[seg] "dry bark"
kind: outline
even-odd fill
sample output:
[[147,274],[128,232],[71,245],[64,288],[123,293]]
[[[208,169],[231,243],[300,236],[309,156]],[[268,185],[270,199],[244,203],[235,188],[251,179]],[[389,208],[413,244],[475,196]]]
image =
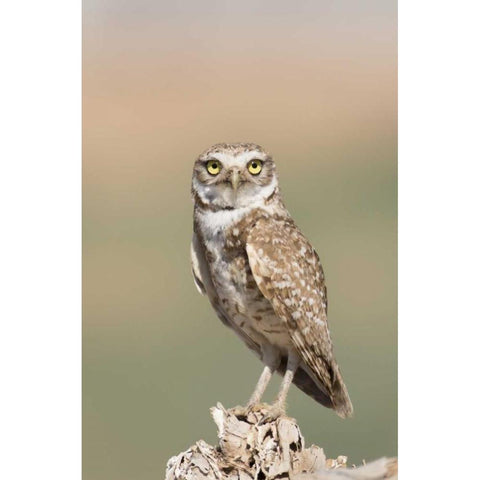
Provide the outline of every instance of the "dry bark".
[[314,445],[305,449],[304,439],[294,419],[282,416],[274,420],[268,420],[268,410],[262,408],[243,416],[234,409],[228,410],[218,403],[211,412],[218,429],[219,445],[215,448],[201,440],[186,451],[170,459],[167,465],[166,480],[271,480],[275,479],[308,480],[376,480],[397,478],[397,460],[393,458],[382,458],[357,468],[347,468],[347,457],[341,455],[336,459],[327,459],[322,449]]

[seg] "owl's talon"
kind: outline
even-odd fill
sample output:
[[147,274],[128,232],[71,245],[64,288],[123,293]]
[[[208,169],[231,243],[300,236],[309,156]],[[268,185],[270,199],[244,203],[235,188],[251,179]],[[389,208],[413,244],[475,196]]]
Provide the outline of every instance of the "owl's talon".
[[228,410],[236,417],[239,418],[245,418],[247,417],[249,412],[248,410],[248,406],[244,406],[238,405],[234,407]]
[[265,403],[256,403],[254,404],[249,404],[246,406],[236,406],[230,409],[230,412],[239,419],[244,420],[248,419],[252,423],[256,423],[261,424],[273,421],[286,413],[282,407]]
[[284,416],[286,412],[284,407],[277,405],[273,404],[275,405],[268,406],[268,409],[262,411],[262,417],[258,423],[260,425],[273,422],[275,421],[282,416]]
[[247,407],[248,411],[253,413],[260,412],[264,410],[267,410],[271,408],[271,405],[268,404],[263,402],[257,402],[259,403],[248,404]]
[[275,404],[271,405],[266,403],[254,403],[256,404],[251,404],[244,407],[235,407],[234,411],[235,415],[239,414],[240,417],[248,418],[251,422],[255,422],[259,425],[275,421],[281,416],[285,415],[285,407]]
[[247,418],[250,414],[254,414],[262,411],[271,408],[271,406],[265,403],[256,403],[252,404],[248,404],[245,406],[238,405],[230,409],[234,416],[238,417]]

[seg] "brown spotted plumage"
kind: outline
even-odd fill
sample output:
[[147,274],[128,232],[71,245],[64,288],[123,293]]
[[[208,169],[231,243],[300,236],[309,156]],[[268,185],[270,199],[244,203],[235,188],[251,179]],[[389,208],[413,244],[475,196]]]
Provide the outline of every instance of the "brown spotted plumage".
[[303,391],[325,406],[332,408],[343,418],[352,415],[352,406],[333,353],[327,320],[327,295],[323,270],[316,252],[299,230],[286,209],[280,196],[274,162],[262,148],[254,144],[219,144],[204,152],[195,163],[192,184],[192,193],[194,200],[194,232],[191,251],[194,280],[200,292],[207,295],[214,309],[224,324],[230,327],[263,362],[265,367],[249,403],[252,408],[259,402],[273,372],[278,371],[284,378],[275,406],[283,412],[288,389],[292,381]]

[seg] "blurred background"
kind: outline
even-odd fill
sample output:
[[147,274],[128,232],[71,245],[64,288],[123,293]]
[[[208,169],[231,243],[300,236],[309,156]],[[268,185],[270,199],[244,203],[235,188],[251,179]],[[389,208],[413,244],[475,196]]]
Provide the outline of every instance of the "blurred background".
[[[215,142],[251,141],[263,145],[275,158],[284,198],[294,219],[318,251],[326,273],[329,297],[329,319],[337,356],[355,408],[355,418],[343,421],[293,387],[289,395],[289,414],[298,420],[307,443],[320,445],[331,458],[345,453],[353,464],[396,453],[397,445],[397,236],[397,107],[396,2],[391,0],[221,1],[83,0],[83,277],[83,434],[84,478],[90,480],[163,479],[166,461],[201,438],[215,444],[217,433],[208,411],[218,400],[228,407],[246,402],[262,369],[261,364],[216,317],[206,299],[197,293],[190,273],[189,246],[191,231],[190,177],[194,158]],[[265,399],[272,400],[280,381],[274,379]]]

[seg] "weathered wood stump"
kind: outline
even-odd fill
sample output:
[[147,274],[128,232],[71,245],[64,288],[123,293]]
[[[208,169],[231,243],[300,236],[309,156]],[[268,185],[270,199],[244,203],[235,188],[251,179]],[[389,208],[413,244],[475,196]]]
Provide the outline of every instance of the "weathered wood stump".
[[347,468],[347,458],[341,455],[336,459],[327,459],[322,448],[314,445],[306,449],[303,437],[295,420],[286,416],[282,416],[274,420],[269,420],[267,409],[261,409],[246,414],[238,413],[238,409],[227,410],[218,403],[211,412],[218,429],[219,445],[215,448],[201,440],[186,451],[170,459],[167,465],[166,480],[271,480],[275,479],[310,480],[376,480],[397,478],[397,460],[393,458],[382,458],[357,468]]

